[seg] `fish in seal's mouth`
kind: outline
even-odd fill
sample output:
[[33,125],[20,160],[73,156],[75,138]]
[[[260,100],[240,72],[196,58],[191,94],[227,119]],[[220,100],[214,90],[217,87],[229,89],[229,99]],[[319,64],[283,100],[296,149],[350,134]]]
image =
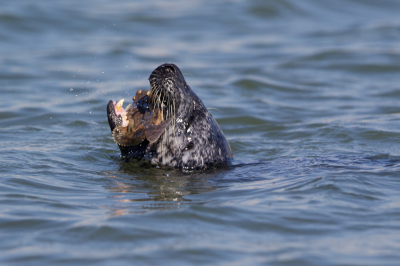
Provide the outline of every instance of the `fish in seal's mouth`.
[[124,108],[123,109],[124,98],[117,102],[111,100],[107,107],[107,114],[109,123],[112,133],[115,142],[121,146],[136,146],[146,139],[151,143],[157,141],[171,121],[172,117],[165,120],[163,119],[162,114],[151,102],[149,96],[149,91],[143,90],[139,90],[133,98],[133,102]]

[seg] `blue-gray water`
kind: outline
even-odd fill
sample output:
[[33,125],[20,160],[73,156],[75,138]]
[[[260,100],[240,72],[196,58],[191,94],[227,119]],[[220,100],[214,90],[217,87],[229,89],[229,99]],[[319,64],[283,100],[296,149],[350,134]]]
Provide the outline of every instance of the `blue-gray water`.
[[[352,0],[210,1],[206,0],[184,1],[20,1],[0,2],[0,265],[199,265],[400,265],[400,2],[393,0],[371,1]],[[137,90],[150,88],[147,79],[152,70],[164,62],[172,62],[180,67],[190,85],[214,115],[230,143],[236,159],[232,167],[185,174],[180,171],[158,168],[139,161],[127,163],[120,158],[118,148],[112,139],[106,116],[106,105],[109,100],[130,99]]]

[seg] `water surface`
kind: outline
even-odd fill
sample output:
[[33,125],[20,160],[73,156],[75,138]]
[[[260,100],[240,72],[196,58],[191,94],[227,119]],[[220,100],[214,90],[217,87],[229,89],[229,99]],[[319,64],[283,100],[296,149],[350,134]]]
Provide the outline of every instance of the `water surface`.
[[[400,261],[400,145],[400,17],[400,2],[392,0],[372,1],[347,0],[329,1],[304,0],[262,1],[225,0],[221,1],[105,1],[34,1],[2,1],[0,13],[0,205],[0,261],[2,265],[132,265],[199,265],[398,265]],[[190,85],[213,114],[231,145],[235,157],[234,166],[189,173],[156,167],[141,161],[124,162],[112,138],[106,116],[106,106],[109,100],[130,99],[137,90],[150,88],[147,79],[153,69],[165,62],[175,63],[180,67]]]

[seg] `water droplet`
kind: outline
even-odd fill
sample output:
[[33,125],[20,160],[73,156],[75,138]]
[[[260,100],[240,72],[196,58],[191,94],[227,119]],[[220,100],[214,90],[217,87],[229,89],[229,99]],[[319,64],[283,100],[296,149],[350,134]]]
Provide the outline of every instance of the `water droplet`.
[[91,114],[91,110],[89,113]]
[[49,118],[52,119],[52,117]]
[[70,88],[70,91],[73,91],[73,88]]

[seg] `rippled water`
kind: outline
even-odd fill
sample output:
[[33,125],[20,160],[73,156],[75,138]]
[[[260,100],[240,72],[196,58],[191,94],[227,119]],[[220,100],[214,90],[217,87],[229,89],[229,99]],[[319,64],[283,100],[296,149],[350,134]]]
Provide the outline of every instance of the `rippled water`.
[[[400,244],[400,2],[392,0],[374,1],[347,0],[217,1],[105,1],[1,1],[0,18],[0,150],[0,261],[2,265],[65,265],[69,264],[124,265],[138,264],[189,265],[205,264],[220,265],[398,265]],[[111,136],[106,116],[106,104],[111,99],[131,98],[137,90],[150,88],[147,79],[152,70],[164,62],[172,62],[180,67],[190,85],[214,115],[230,143],[235,157],[233,167],[188,173],[160,168],[139,161],[124,162]]]

